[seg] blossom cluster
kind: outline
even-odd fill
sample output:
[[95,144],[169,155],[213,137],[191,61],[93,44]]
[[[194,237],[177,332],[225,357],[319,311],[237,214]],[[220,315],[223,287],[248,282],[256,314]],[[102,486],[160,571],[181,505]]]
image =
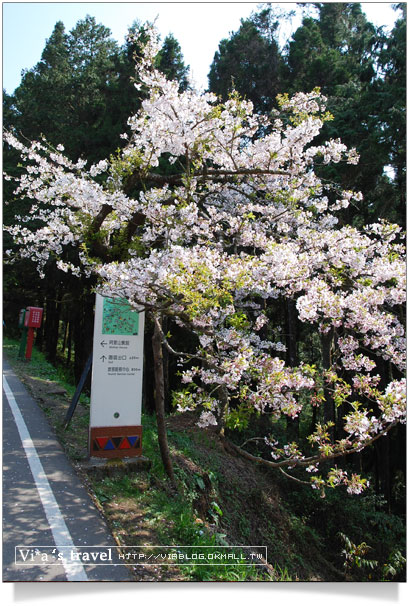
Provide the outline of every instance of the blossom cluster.
[[[157,47],[156,31],[150,30],[139,68],[139,80],[150,92],[137,114],[129,118],[125,146],[115,163],[104,159],[88,168],[84,161],[73,162],[64,155],[64,147],[51,148],[45,141],[24,145],[12,133],[5,133],[6,143],[19,151],[25,170],[16,180],[15,196],[31,201],[29,212],[9,228],[20,256],[33,259],[42,275],[48,259],[55,258],[60,269],[78,275],[98,275],[101,294],[124,297],[132,304],[167,316],[197,337],[194,350],[180,353],[185,366],[181,381],[188,389],[177,401],[182,411],[185,401],[202,408],[199,425],[238,423],[238,409],[247,416],[256,413],[295,418],[324,377],[321,369],[302,364],[292,368],[285,363],[285,339],[271,327],[268,311],[281,297],[295,302],[300,322],[315,325],[322,334],[336,334],[331,370],[349,377],[351,387],[342,394],[340,381],[334,380],[334,396],[354,406],[345,419],[346,438],[332,445],[327,430],[318,429],[310,439],[319,459],[362,448],[405,416],[405,380],[396,380],[380,388],[376,367],[379,359],[390,362],[399,374],[405,368],[405,337],[399,309],[405,300],[405,265],[401,229],[382,221],[359,230],[341,223],[337,212],[362,198],[361,192],[339,191],[336,197],[315,173],[317,163],[359,162],[356,151],[348,149],[338,138],[319,146],[312,144],[322,128],[326,99],[317,91],[283,99],[281,109],[293,117],[289,120],[279,114],[270,118],[254,114],[252,103],[235,94],[222,104],[214,94],[183,91],[152,66]],[[275,460],[302,465],[311,473],[315,462],[298,449],[287,445],[272,450]],[[329,485],[345,484],[349,492],[358,493],[365,483],[340,471],[327,480]],[[110,259],[113,238],[127,234],[128,246],[121,259]],[[97,235],[107,254],[99,259],[93,246]],[[187,359],[201,359],[201,365],[188,364]],[[143,218],[131,231],[135,216]],[[165,175],[160,172],[165,163],[169,165]],[[321,486],[318,475],[312,484]],[[361,403],[372,402],[368,409]]]

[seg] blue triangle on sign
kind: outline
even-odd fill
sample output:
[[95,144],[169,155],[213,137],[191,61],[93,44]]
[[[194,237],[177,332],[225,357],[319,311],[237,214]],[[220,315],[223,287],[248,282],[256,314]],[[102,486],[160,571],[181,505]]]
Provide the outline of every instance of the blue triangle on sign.
[[111,439],[109,439],[105,447],[104,446],[104,450],[111,450],[115,449],[115,447]]
[[132,448],[139,445],[138,444],[138,442],[136,445],[136,441],[137,443],[139,439],[139,436],[128,436],[128,440]]

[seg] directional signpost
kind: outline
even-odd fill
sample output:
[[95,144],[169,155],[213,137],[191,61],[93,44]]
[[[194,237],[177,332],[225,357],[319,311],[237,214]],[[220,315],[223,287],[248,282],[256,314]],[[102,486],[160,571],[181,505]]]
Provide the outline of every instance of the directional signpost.
[[104,297],[97,294],[96,301],[93,351],[89,443],[90,456],[109,458],[118,458],[140,456],[142,451],[141,442],[142,433],[141,416],[144,340],[144,312],[134,311],[124,299]]

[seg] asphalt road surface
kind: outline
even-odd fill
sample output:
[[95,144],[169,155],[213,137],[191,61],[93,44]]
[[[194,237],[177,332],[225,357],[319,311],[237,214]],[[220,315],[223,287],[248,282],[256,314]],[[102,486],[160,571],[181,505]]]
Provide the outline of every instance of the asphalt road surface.
[[111,556],[115,551],[115,542],[103,518],[92,502],[88,494],[55,437],[43,413],[5,360],[3,366],[3,582],[96,582],[100,581],[125,582],[133,580],[128,566],[121,564],[109,564],[119,560]]

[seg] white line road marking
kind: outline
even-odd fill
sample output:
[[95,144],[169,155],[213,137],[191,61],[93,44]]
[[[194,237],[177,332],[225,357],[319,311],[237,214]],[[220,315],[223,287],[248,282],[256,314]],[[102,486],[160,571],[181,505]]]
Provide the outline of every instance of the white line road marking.
[[11,389],[6,379],[3,374],[3,386],[6,396],[14,417],[16,424],[39,495],[57,548],[64,558],[62,561],[68,581],[89,581],[81,561],[71,561],[71,550],[77,551],[53,493],[32,440],[29,432]]

